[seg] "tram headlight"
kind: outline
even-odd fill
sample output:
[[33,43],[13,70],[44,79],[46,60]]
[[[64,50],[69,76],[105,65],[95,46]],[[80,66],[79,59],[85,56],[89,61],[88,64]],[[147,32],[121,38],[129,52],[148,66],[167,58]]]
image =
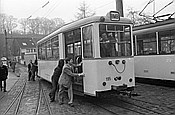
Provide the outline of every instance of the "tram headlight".
[[111,65],[112,65],[112,61],[109,61],[108,64]]
[[132,82],[133,81],[131,77],[129,80],[129,82]]
[[105,86],[106,86],[106,82],[103,82],[102,85]]
[[125,64],[127,62],[124,60],[122,60],[122,64]]
[[116,60],[115,63],[118,64],[120,63],[120,60]]

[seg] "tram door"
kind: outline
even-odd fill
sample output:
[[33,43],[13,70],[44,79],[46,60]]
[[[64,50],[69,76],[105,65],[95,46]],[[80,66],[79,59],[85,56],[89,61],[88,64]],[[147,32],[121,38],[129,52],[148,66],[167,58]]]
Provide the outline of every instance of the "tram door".
[[[75,67],[74,68],[74,72],[77,73],[82,73],[83,71],[82,64],[80,64],[82,60],[82,52],[81,37],[81,29],[79,28],[80,29],[73,30],[65,33],[65,56],[67,57],[71,57],[73,59],[73,63],[76,65],[80,65]],[[83,90],[83,77],[77,77],[75,78],[74,79],[74,83],[77,84],[81,85],[82,86],[81,90]]]

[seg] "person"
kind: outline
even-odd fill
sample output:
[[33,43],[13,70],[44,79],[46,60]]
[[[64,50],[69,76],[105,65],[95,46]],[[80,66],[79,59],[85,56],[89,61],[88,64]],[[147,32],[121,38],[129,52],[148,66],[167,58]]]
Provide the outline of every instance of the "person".
[[115,38],[114,38],[112,33],[108,33],[107,35],[107,33],[103,33],[100,38],[100,45],[101,57],[108,57],[115,56],[115,45],[116,41]]
[[2,92],[2,80],[4,85],[3,88],[4,86],[4,92],[7,92],[6,87],[6,81],[8,74],[8,69],[6,65],[3,65],[3,63],[4,62],[0,61],[0,88]]
[[36,59],[34,63],[36,66],[35,75],[38,76],[38,60]]
[[65,60],[61,59],[58,61],[58,65],[54,70],[53,74],[51,78],[52,84],[52,88],[49,94],[50,100],[52,102],[56,101],[55,100],[55,94],[58,88],[58,81],[60,76],[62,72],[62,69],[64,65],[64,61]]
[[15,71],[16,62],[14,58],[11,63],[11,67],[13,71],[14,73]]
[[30,81],[32,76],[32,70],[33,64],[31,59],[30,62],[28,65],[28,81]]
[[104,34],[101,34],[100,41],[100,48],[101,54],[100,52],[101,57],[108,57],[108,45],[109,41],[106,33],[102,33]]
[[35,81],[35,76],[38,76],[38,64],[37,60],[35,60],[32,66],[32,80]]
[[69,100],[68,105],[72,106],[71,107],[75,106],[73,104],[73,88],[72,90],[73,77],[77,77],[82,75],[83,74],[73,73],[73,61],[72,59],[68,57],[68,58],[65,59],[65,65],[63,67],[62,73],[59,79],[59,103],[60,105],[63,104],[63,94],[65,90],[68,90],[68,96]]

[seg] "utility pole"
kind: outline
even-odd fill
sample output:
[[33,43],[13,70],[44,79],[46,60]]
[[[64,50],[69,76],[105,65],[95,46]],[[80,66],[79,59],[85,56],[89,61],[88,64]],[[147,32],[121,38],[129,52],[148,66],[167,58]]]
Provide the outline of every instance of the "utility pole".
[[123,8],[123,0],[116,0],[116,10],[119,11],[121,17],[124,17]]
[[6,57],[8,60],[8,49],[7,36],[7,32],[5,28],[4,32],[5,36],[5,42],[6,46],[5,44]]

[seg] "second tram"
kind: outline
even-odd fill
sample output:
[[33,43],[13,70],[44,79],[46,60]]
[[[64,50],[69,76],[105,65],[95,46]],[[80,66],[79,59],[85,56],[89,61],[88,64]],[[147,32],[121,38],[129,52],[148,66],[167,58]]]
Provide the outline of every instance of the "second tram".
[[37,42],[38,47],[39,69],[39,75],[46,80],[51,81],[51,76],[55,67],[57,66],[58,59],[63,59],[67,57],[72,57],[75,64],[82,63],[81,67],[74,68],[75,72],[84,73],[85,77],[78,77],[74,79],[73,89],[83,94],[94,96],[96,96],[100,93],[108,91],[133,91],[135,84],[134,70],[133,45],[132,24],[130,20],[126,18],[120,16],[118,12],[114,11],[110,11],[106,16],[95,16],[79,20],[68,24],[62,27],[50,34],[44,37],[44,38]]
[[135,69],[136,79],[141,82],[157,84],[157,85],[161,85],[174,86],[175,78],[175,19],[169,19],[169,20],[153,23],[155,24],[144,25],[136,27],[133,28],[134,41],[135,45]]

